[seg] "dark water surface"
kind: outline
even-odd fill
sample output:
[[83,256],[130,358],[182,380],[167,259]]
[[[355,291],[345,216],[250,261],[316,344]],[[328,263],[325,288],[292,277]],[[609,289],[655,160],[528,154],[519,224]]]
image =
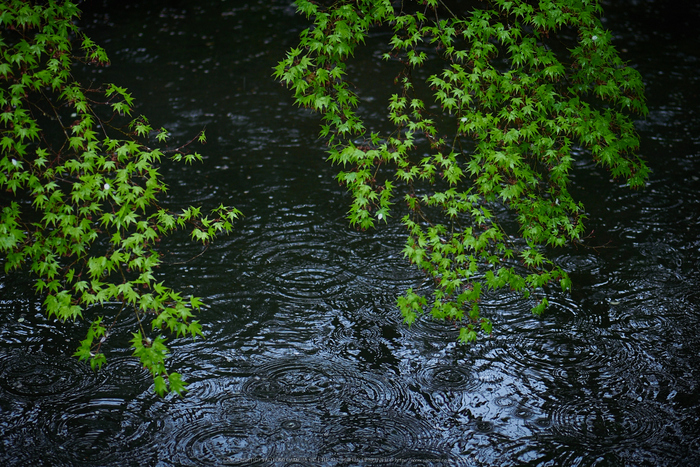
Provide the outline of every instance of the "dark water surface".
[[[423,465],[488,466],[515,465],[700,465],[700,194],[700,58],[696,6],[669,12],[667,2],[617,2],[609,6],[606,25],[615,32],[622,54],[645,76],[651,113],[640,125],[643,153],[653,170],[647,189],[635,192],[611,182],[607,174],[584,161],[575,172],[575,190],[589,210],[596,249],[562,249],[553,253],[575,280],[572,296],[551,295],[552,309],[539,319],[529,315],[530,303],[506,294],[484,304],[495,324],[494,336],[470,347],[456,346],[456,329],[426,319],[409,328],[402,324],[394,297],[408,287],[428,286],[401,256],[403,229],[396,221],[367,234],[352,230],[344,218],[349,199],[337,185],[317,137],[317,117],[293,107],[288,91],[271,80],[272,68],[306,24],[286,1],[146,2],[125,7],[87,3],[83,23],[91,36],[108,50],[114,66],[91,75],[96,80],[128,86],[153,124],[170,128],[178,142],[185,142],[205,126],[210,141],[202,150],[206,163],[189,168],[166,165],[171,206],[234,204],[246,214],[233,235],[220,239],[206,251],[174,238],[162,276],[169,284],[204,297],[210,307],[201,315],[207,339],[174,341],[171,365],[191,383],[186,397],[157,398],[150,389],[150,379],[124,350],[113,350],[103,371],[95,374],[71,357],[84,330],[46,320],[27,283],[17,277],[0,277],[0,464],[15,466]],[[380,37],[357,55],[358,86],[383,96],[388,89],[376,83],[388,73],[376,60]],[[385,115],[385,100],[365,97],[361,106],[376,121]],[[129,322],[115,333],[128,348]]]

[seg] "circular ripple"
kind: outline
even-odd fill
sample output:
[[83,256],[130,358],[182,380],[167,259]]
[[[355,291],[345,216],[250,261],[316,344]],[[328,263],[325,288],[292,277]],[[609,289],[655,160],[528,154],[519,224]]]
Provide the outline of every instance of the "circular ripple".
[[649,443],[651,438],[660,434],[660,428],[658,406],[653,404],[608,401],[610,402],[591,401],[561,404],[552,409],[549,417],[552,422],[555,437],[562,438],[568,443],[580,446],[586,449],[601,449],[611,447],[619,448],[624,446],[633,447]]
[[474,422],[474,429],[479,433],[490,433],[494,431],[494,423],[490,421],[486,420],[478,420]]
[[261,410],[257,401],[250,398],[242,394],[219,394],[220,399],[217,404],[216,414],[224,421],[234,423],[243,423],[254,426],[262,420],[263,415]]
[[568,252],[563,254],[557,255],[553,258],[557,265],[566,271],[578,274],[592,274],[597,272],[604,266],[604,262],[599,255],[575,252]]
[[339,374],[321,366],[315,366],[294,361],[275,362],[262,367],[258,370],[258,374],[244,383],[243,392],[252,397],[265,401],[276,401],[297,404],[314,404],[341,399],[350,384],[345,375]]
[[122,391],[119,395],[122,397],[127,397],[123,391],[127,390],[132,394],[137,394],[147,390],[153,384],[153,380],[150,374],[136,358],[132,357],[110,357],[99,374],[104,377],[105,381],[104,390],[111,389],[115,391]]
[[412,396],[405,384],[391,372],[380,374],[366,372],[362,372],[357,378],[352,380],[353,384],[348,391],[350,398],[349,402],[354,406],[362,410],[371,411],[380,408],[390,408],[396,411],[403,411],[411,408],[413,403]]
[[65,396],[78,393],[87,388],[96,384],[96,376],[89,366],[82,363],[75,359],[49,355],[42,353],[28,353],[21,351],[14,351],[2,357],[0,364],[0,387],[18,396],[35,397],[45,397],[57,395]]
[[300,421],[295,419],[285,419],[280,422],[280,426],[285,430],[290,431],[295,431],[300,429],[302,425]]
[[539,417],[535,419],[530,422],[532,423],[528,423],[528,427],[529,426],[536,429],[547,429],[551,427],[552,425],[552,421],[550,418],[546,417]]
[[579,374],[589,374],[603,371],[609,366],[611,355],[603,348],[605,344],[599,340],[591,339],[587,342],[568,336],[563,335],[555,330],[542,330],[538,333],[508,335],[503,338],[503,347],[499,353],[503,361],[504,371],[511,375],[516,376],[526,373],[538,375],[547,380],[569,378],[568,372],[573,371]]
[[184,444],[184,450],[187,457],[187,465],[237,465],[241,466],[248,465],[259,465],[275,457],[275,448],[272,442],[262,433],[257,433],[248,425],[226,424],[220,422],[210,426],[201,426],[185,435],[186,439],[181,440]]
[[246,466],[251,465],[270,465],[276,456],[278,446],[283,446],[289,438],[290,431],[285,431],[280,425],[280,420],[292,420],[295,414],[289,411],[286,406],[255,401],[242,394],[226,394],[222,392],[219,396],[220,401],[202,402],[165,403],[153,408],[150,412],[150,417],[160,420],[158,433],[159,437],[153,444],[159,447],[158,451],[161,458],[170,460],[168,465],[190,466],[192,467],[234,465]]
[[595,346],[601,356],[594,356],[582,363],[575,369],[579,374],[587,377],[592,376],[601,380],[603,384],[601,392],[612,398],[623,396],[636,398],[637,390],[634,384],[638,379],[639,375],[647,372],[653,364],[649,359],[649,355],[641,345],[641,341],[616,339],[598,339]]
[[396,459],[400,454],[419,445],[423,439],[430,439],[430,429],[414,419],[406,419],[386,413],[363,413],[355,415],[350,415],[336,420],[336,425],[330,431],[325,441],[325,446],[320,457],[329,457],[334,458],[341,462],[347,462],[352,459],[365,458],[371,458],[373,462],[388,458]]
[[399,290],[415,286],[425,280],[424,275],[409,263],[402,253],[402,249],[406,241],[406,234],[404,228],[397,224],[373,232],[358,232],[349,241],[348,246],[356,255],[357,260],[349,265],[360,282],[363,289],[373,293],[389,290]]
[[47,422],[44,430],[54,447],[58,446],[63,456],[68,457],[73,465],[84,465],[94,463],[101,465],[128,465],[134,462],[144,462],[152,449],[156,428],[155,424],[144,418],[142,413],[136,414],[126,409],[126,402],[121,399],[96,399],[86,403],[73,402]]
[[265,289],[276,295],[294,299],[316,300],[334,295],[342,292],[353,279],[353,275],[343,268],[343,264],[339,261],[333,247],[325,244],[313,244],[320,240],[311,237],[292,240],[285,238],[266,246],[262,246],[262,250],[251,258],[261,266],[255,274],[256,279],[262,282]]
[[325,407],[343,404],[370,411],[380,407],[407,408],[410,404],[410,397],[404,386],[389,378],[369,372],[360,372],[350,364],[344,365],[340,363],[334,365],[325,360],[308,359],[304,360],[290,360],[286,359],[258,367],[256,375],[250,378],[243,384],[242,391],[248,397],[262,401]]
[[460,367],[448,366],[433,368],[431,377],[435,387],[464,388],[470,386],[473,381],[471,373]]
[[500,396],[495,398],[494,401],[495,405],[499,407],[506,408],[516,406],[517,402],[513,397],[508,395],[509,396]]
[[532,418],[535,412],[530,408],[525,405],[520,404],[513,408],[512,413],[514,417],[524,420],[528,420]]
[[436,342],[440,347],[444,347],[446,342],[453,342],[457,341],[459,334],[459,324],[457,323],[436,319],[428,315],[423,315],[418,318],[410,327],[405,329],[404,333],[410,336],[410,338],[419,341],[423,341]]
[[[278,260],[278,264],[270,266],[270,272],[259,274],[258,277],[280,296],[295,299],[304,299],[315,300],[331,296],[341,292],[351,280],[350,276],[345,274],[343,270],[338,267],[331,265],[324,266],[304,261],[300,264],[289,265],[295,259],[283,257]],[[272,272],[280,269],[284,263],[287,269],[280,273]]]
[[474,375],[472,371],[458,364],[452,365],[440,365],[442,364],[428,367],[421,370],[418,375],[418,378],[421,388],[433,391],[452,391],[456,390],[465,391],[469,391],[478,387],[482,383]]
[[280,207],[272,219],[267,220],[264,229],[250,231],[254,235],[249,238],[244,250],[244,264],[255,268],[250,272],[268,293],[293,299],[315,300],[328,297],[342,291],[355,279],[355,275],[347,267],[356,261],[351,259],[342,232],[323,230],[331,227],[319,226],[317,213],[312,205],[301,205],[290,207]]
[[435,415],[462,411],[469,402],[470,395],[481,385],[481,381],[474,377],[473,373],[456,363],[452,365],[435,365],[424,368],[418,370],[415,382],[415,392],[422,397],[416,397],[416,403]]

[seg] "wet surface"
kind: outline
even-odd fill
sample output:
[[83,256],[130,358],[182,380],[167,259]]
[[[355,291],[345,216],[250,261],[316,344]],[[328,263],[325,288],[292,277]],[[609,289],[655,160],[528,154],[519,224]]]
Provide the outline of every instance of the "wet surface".
[[[149,377],[123,350],[113,349],[107,366],[97,375],[71,357],[85,329],[46,320],[23,277],[2,277],[0,283],[0,455],[3,465],[162,466],[295,465],[700,465],[700,293],[700,196],[697,185],[700,162],[700,40],[681,26],[694,19],[692,7],[679,27],[650,27],[656,4],[639,2],[610,7],[605,26],[614,30],[618,48],[645,77],[651,115],[639,124],[643,153],[653,171],[647,189],[632,192],[583,159],[574,173],[575,191],[588,208],[593,248],[563,249],[551,253],[571,274],[575,286],[570,296],[551,293],[552,308],[541,319],[529,315],[531,303],[507,294],[490,297],[483,309],[494,321],[494,335],[468,348],[455,344],[457,330],[450,325],[421,319],[410,328],[402,324],[394,297],[408,287],[429,287],[401,256],[403,229],[395,220],[373,232],[355,232],[344,219],[349,199],[337,185],[317,137],[317,118],[293,106],[288,92],[272,80],[272,68],[306,24],[286,2],[153,2],[121,8],[86,5],[83,21],[90,35],[107,49],[114,65],[94,75],[94,79],[126,85],[154,124],[172,129],[175,141],[184,143],[206,125],[209,142],[202,150],[204,165],[163,167],[171,188],[169,206],[234,204],[246,214],[234,234],[217,241],[205,252],[177,237],[168,242],[168,264],[159,272],[167,283],[203,297],[210,307],[200,315],[207,339],[173,341],[171,365],[191,383],[186,398],[153,396]],[[378,73],[371,41],[355,67]],[[365,112],[378,120],[386,113],[383,100],[364,99]],[[116,342],[128,347],[129,321],[115,331]]]

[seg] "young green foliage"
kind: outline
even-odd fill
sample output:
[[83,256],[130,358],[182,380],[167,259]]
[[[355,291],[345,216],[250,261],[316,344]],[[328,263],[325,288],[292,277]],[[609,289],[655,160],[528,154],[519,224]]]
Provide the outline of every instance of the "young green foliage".
[[[229,232],[240,211],[221,205],[208,216],[202,215],[199,208],[190,208],[181,213],[172,213],[159,205],[158,199],[167,189],[157,167],[165,152],[148,145],[152,135],[160,143],[167,141],[167,130],[154,130],[143,115],[118,128],[120,117],[132,115],[133,99],[126,89],[108,83],[101,89],[88,89],[75,79],[72,69],[77,62],[99,65],[109,63],[105,51],[82,33],[75,23],[81,12],[72,1],[29,2],[25,0],[11,0],[0,3],[0,25],[2,29],[0,67],[0,190],[4,191],[0,217],[0,246],[5,273],[26,268],[36,276],[36,290],[43,295],[47,315],[62,320],[86,319],[92,322],[75,355],[98,369],[107,361],[102,350],[115,323],[106,323],[95,312],[101,304],[116,302],[135,313],[139,323],[132,342],[135,357],[153,374],[156,392],[161,395],[169,391],[182,392],[185,385],[178,373],[168,372],[164,363],[168,353],[163,334],[201,336],[201,325],[194,317],[202,302],[196,297],[186,298],[155,279],[154,272],[162,261],[155,244],[177,229],[192,226],[192,239],[206,243],[222,232]],[[169,158],[189,162],[201,159],[198,154],[185,153],[180,146]],[[81,44],[76,53],[73,42]]]
[[[548,304],[542,288],[557,282],[566,291],[572,284],[566,273],[544,255],[544,249],[581,241],[584,230],[585,208],[569,194],[570,173],[580,149],[632,188],[643,187],[649,170],[636,153],[639,143],[630,114],[647,114],[641,76],[621,61],[598,17],[602,10],[596,0],[495,0],[476,2],[470,11],[457,16],[441,1],[339,0],[324,8],[309,0],[296,0],[299,11],[313,20],[313,26],[300,34],[300,41],[275,68],[275,77],[293,90],[296,103],[321,113],[321,136],[328,140],[330,161],[343,167],[337,179],[351,191],[353,201],[349,213],[350,222],[364,230],[389,217],[397,184],[404,185],[407,212],[402,218],[408,232],[405,257],[435,280],[432,300],[408,290],[397,302],[408,324],[427,310],[436,318],[461,321],[460,341],[474,341],[480,331],[491,334],[491,320],[481,316],[479,304],[485,290],[505,288],[542,297],[531,311],[540,315]],[[389,77],[398,87],[388,103],[388,119],[396,128],[386,136],[368,130],[357,110],[358,99],[346,75],[347,63],[375,25],[393,29],[384,59],[404,66],[398,75]],[[492,212],[505,208],[518,226],[518,232],[506,232]],[[442,60],[442,69],[420,84],[416,69]]]

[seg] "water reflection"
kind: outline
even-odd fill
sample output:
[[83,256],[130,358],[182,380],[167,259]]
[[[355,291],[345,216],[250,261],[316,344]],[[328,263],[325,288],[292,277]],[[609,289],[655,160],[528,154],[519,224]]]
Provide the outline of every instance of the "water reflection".
[[[355,232],[344,219],[348,198],[336,184],[317,138],[316,118],[293,107],[285,90],[270,81],[271,69],[304,24],[286,1],[128,4],[124,9],[86,5],[85,21],[90,33],[110,51],[115,65],[98,76],[130,87],[152,121],[173,128],[175,138],[189,138],[206,125],[210,143],[202,149],[206,164],[185,169],[166,165],[173,207],[195,203],[237,205],[246,215],[235,234],[202,251],[175,237],[160,278],[204,297],[210,306],[201,317],[208,339],[174,341],[172,363],[191,383],[186,398],[152,396],[148,374],[118,350],[98,375],[67,356],[78,344],[79,335],[42,317],[23,280],[3,279],[0,330],[0,457],[5,465],[218,465],[412,465],[416,466],[547,465],[692,465],[700,463],[698,293],[700,254],[699,198],[691,183],[697,179],[700,144],[697,113],[697,43],[662,42],[665,37],[634,29],[640,25],[624,11],[615,10],[606,25],[622,24],[616,33],[647,80],[652,113],[640,126],[644,154],[655,171],[647,189],[635,193],[608,180],[607,174],[584,162],[574,172],[575,188],[589,210],[590,246],[553,252],[558,262],[573,275],[574,289],[570,297],[549,290],[552,309],[539,319],[528,314],[532,304],[508,292],[488,297],[482,308],[495,322],[494,335],[469,348],[454,344],[458,332],[452,324],[420,319],[410,329],[401,323],[394,297],[409,286],[429,292],[429,284],[402,259],[402,229],[394,219],[374,232]],[[363,100],[367,112],[380,118],[385,112],[382,100]],[[378,74],[372,49],[364,57],[374,76]]]

